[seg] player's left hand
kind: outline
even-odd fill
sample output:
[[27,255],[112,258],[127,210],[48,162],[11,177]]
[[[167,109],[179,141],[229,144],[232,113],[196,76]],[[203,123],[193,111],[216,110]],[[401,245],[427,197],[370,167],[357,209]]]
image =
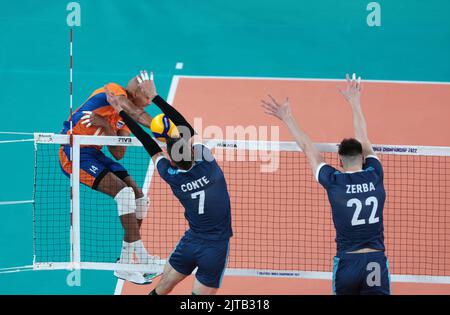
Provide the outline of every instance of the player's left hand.
[[284,121],[290,117],[291,117],[291,110],[288,96],[282,104],[277,101],[269,94],[270,101],[261,100],[262,104],[261,105],[263,108],[266,114],[272,115],[278,118],[283,121]]
[[142,70],[144,71],[140,71],[140,73],[136,78],[138,82],[138,85],[140,89],[147,98],[151,101],[155,98],[157,94],[156,89],[153,78],[153,72],[150,72],[150,77],[146,70]]
[[91,111],[83,111],[84,116],[81,119],[81,124],[85,124],[88,128],[92,126],[95,126],[104,128],[108,126],[109,124],[108,120],[102,116]]

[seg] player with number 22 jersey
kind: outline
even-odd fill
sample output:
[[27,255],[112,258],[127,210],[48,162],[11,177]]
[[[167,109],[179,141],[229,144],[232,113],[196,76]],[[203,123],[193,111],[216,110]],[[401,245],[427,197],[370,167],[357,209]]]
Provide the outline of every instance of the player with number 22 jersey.
[[354,73],[351,81],[347,74],[347,89],[341,92],[352,108],[355,138],[341,140],[338,151],[342,172],[324,162],[324,159],[307,134],[300,129],[291,112],[288,99],[283,103],[279,103],[270,95],[271,101],[263,101],[262,106],[267,113],[281,119],[287,126],[308,159],[317,181],[326,189],[331,207],[336,236],[337,252],[334,258],[333,271],[333,294],[390,294],[390,282],[388,262],[385,253],[383,219],[383,212],[386,195],[383,182],[384,177],[383,168],[370,143],[367,132],[366,122],[360,105],[361,83]]

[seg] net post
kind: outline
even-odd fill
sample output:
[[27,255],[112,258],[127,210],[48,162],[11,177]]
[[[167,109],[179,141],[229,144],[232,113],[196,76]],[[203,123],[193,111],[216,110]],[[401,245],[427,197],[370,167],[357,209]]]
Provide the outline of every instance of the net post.
[[71,257],[72,269],[80,269],[81,256],[80,231],[80,140],[78,136],[73,136],[72,147],[73,158],[72,163],[72,202],[71,225]]
[[[38,137],[39,137],[37,133],[34,133],[34,159],[33,180],[33,200],[37,200],[37,183],[38,157]],[[37,247],[36,243],[37,237],[36,238],[37,233],[36,220],[36,202],[33,202],[32,206],[33,208],[33,213],[32,217],[33,221],[33,230],[32,234],[33,242],[33,267],[37,266],[36,265]]]

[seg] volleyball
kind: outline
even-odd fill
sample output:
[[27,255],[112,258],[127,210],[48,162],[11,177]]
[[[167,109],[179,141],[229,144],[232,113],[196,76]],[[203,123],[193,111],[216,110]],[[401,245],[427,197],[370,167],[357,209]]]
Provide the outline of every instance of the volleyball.
[[160,114],[156,116],[155,116],[152,120],[150,128],[155,138],[160,141],[165,142],[168,137],[176,137],[179,135],[178,130],[174,123],[164,114]]

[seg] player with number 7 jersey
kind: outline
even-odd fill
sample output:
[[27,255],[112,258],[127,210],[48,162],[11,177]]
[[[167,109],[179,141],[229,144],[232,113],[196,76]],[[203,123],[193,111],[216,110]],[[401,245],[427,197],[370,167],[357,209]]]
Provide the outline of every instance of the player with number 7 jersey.
[[162,156],[158,157],[155,163],[160,176],[169,184],[173,192],[185,209],[185,216],[189,224],[189,230],[186,231],[186,236],[194,238],[209,240],[225,240],[232,236],[230,207],[230,199],[227,188],[225,177],[220,167],[214,158],[209,148],[200,143],[193,143],[194,163],[189,170],[185,170],[175,167],[171,164],[170,160]]
[[[151,157],[160,175],[170,186],[173,192],[185,209],[185,216],[189,224],[189,228],[176,247],[169,258],[160,281],[151,294],[156,295],[168,294],[175,286],[197,268],[192,293],[197,294],[215,294],[220,286],[228,259],[229,241],[232,234],[230,199],[224,174],[210,150],[199,141],[193,128],[181,114],[159,96],[149,97],[176,126],[179,132],[179,137],[167,139],[167,158],[159,146],[125,111],[125,107],[111,91],[107,90],[108,100],[122,118],[131,131],[141,142]],[[145,71],[143,76],[138,79],[144,93],[155,90],[153,79],[146,76]]]

